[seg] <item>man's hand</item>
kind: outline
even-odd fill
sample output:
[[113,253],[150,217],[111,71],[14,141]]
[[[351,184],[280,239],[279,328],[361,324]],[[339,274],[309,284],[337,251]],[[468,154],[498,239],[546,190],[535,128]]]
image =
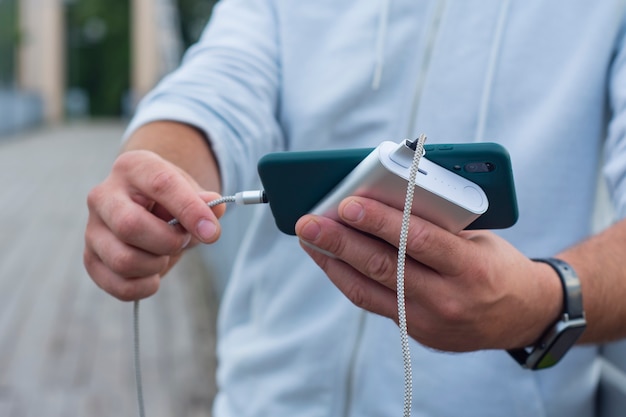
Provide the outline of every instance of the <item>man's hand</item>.
[[[148,297],[158,290],[161,278],[179,259],[184,249],[198,242],[211,243],[218,239],[220,231],[218,219],[226,209],[221,205],[211,209],[205,203],[220,196],[216,193],[203,191],[194,179],[176,166],[150,151],[137,150],[123,153],[117,159],[108,178],[90,192],[88,198],[89,216],[85,236],[84,264],[88,272],[97,285],[117,298],[127,301]],[[181,224],[173,227],[167,221],[175,217]]]
[[[432,348],[449,351],[468,351],[493,348],[506,349],[531,345],[558,317],[562,308],[562,289],[558,278],[549,266],[533,262],[495,234],[485,231],[465,231],[455,235],[412,215],[409,229],[405,275],[406,308],[409,334],[418,341]],[[300,219],[296,226],[296,234],[306,243],[302,246],[334,283],[354,304],[370,311],[392,318],[397,322],[396,271],[402,212],[374,200],[349,196],[339,207],[339,214],[345,225],[323,217],[308,215]]]

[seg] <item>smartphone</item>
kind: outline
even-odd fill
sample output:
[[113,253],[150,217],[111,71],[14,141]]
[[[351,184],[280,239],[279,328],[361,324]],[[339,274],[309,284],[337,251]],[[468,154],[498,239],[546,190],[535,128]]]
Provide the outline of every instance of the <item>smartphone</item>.
[[[290,152],[279,152],[268,154],[261,158],[258,164],[258,172],[269,202],[277,226],[283,233],[295,235],[295,224],[302,215],[309,213],[347,176],[369,155],[373,152],[375,148],[355,148],[349,149]],[[517,221],[518,211],[513,174],[509,154],[503,146],[495,143],[468,143],[464,144],[426,144],[424,159],[464,178],[479,186],[485,194],[489,204],[486,211],[473,220],[465,229],[498,229],[510,227]]]

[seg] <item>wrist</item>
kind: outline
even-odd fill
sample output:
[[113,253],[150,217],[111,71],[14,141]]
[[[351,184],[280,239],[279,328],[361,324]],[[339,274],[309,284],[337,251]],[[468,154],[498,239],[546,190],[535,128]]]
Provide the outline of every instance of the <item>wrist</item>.
[[563,292],[559,277],[549,265],[528,259],[530,266],[524,274],[528,278],[524,284],[529,291],[526,301],[527,304],[520,320],[516,323],[517,337],[510,340],[510,349],[520,349],[532,346],[537,342],[549,327],[559,320],[563,310]]
[[559,320],[563,312],[564,302],[563,293],[563,289],[560,278],[554,269],[549,265],[543,262],[533,260],[533,273],[537,283],[536,306],[536,314],[535,319],[531,325],[524,341],[524,346],[532,346],[545,332],[550,327]]
[[536,262],[546,263],[556,274],[561,284],[561,311],[557,320],[546,328],[530,348],[520,348],[507,351],[520,365],[526,368],[535,370],[548,368],[557,364],[566,353],[579,339],[586,328],[586,321],[583,306],[580,282],[578,276],[572,267],[564,261],[555,258],[535,259]]

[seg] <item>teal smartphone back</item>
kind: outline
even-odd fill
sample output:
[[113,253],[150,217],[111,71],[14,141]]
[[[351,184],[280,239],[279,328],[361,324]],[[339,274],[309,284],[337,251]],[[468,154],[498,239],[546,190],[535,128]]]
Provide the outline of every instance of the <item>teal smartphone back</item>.
[[[307,213],[375,148],[357,148],[351,149],[293,152],[279,152],[266,155],[258,162],[258,172],[278,228],[283,232],[291,235],[295,234],[295,224],[300,217]],[[470,225],[466,229],[498,229],[510,227],[517,221],[518,212],[513,175],[509,154],[503,146],[493,143],[469,143],[465,144],[434,144],[425,146],[425,158],[479,185],[487,195],[489,202],[489,209]],[[477,167],[486,169],[473,169]]]
[[348,149],[324,151],[282,152],[268,154],[261,158],[258,164],[258,171],[278,228],[284,233],[295,235],[294,225],[302,215],[307,213],[327,194],[357,165],[371,152],[373,148],[360,148],[358,149]]
[[516,223],[519,215],[512,167],[508,151],[501,145],[494,143],[487,142],[483,143],[441,144],[425,145],[425,157],[431,161],[470,180],[481,187],[486,194],[489,201],[489,209],[465,229],[501,229],[510,227]]

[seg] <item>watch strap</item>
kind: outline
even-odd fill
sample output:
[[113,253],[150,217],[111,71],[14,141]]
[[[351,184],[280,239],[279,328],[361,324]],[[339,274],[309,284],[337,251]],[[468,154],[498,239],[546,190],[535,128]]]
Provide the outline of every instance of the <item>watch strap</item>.
[[532,261],[547,263],[556,271],[562,284],[563,292],[563,316],[543,334],[533,347],[507,350],[510,356],[526,369],[542,369],[552,366],[558,362],[573,345],[584,330],[586,326],[584,314],[580,281],[577,275],[571,266],[562,260],[554,258],[539,258]]
[[546,263],[552,267],[557,273],[561,281],[563,289],[563,314],[566,314],[569,319],[582,318],[584,314],[580,281],[575,271],[568,263],[556,258],[536,258],[533,261]]

